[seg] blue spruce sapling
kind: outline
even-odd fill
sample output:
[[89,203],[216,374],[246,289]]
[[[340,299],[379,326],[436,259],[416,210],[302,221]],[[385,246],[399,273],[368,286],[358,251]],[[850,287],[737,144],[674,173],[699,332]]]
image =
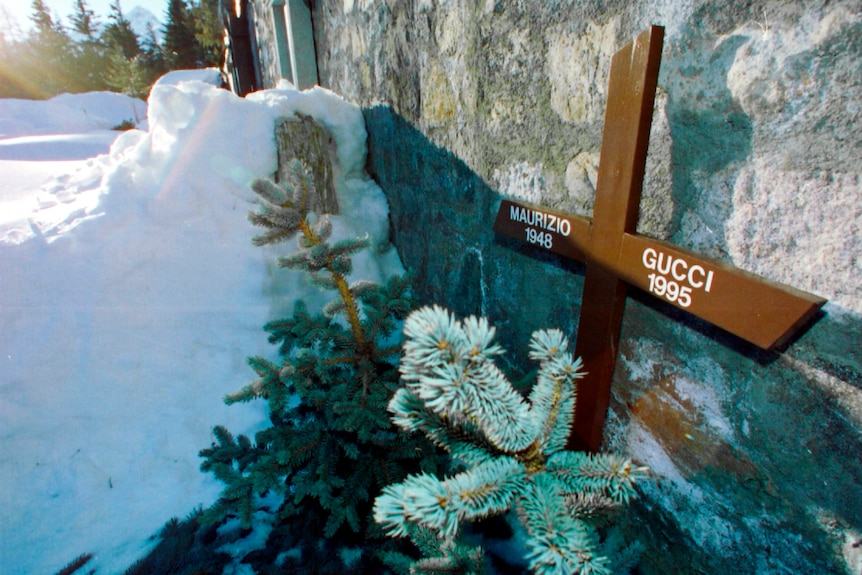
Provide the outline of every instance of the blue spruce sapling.
[[392,546],[371,518],[372,499],[386,484],[403,479],[410,472],[436,470],[436,451],[429,442],[397,433],[386,413],[386,405],[399,385],[397,367],[400,343],[390,341],[412,306],[405,277],[393,277],[385,286],[366,281],[349,282],[353,255],[369,246],[367,238],[330,242],[332,226],[328,216],[309,213],[304,206],[315,182],[302,162],[292,161],[289,179],[277,185],[267,180],[257,180],[252,187],[261,200],[261,211],[249,213],[250,222],[267,230],[253,241],[258,245],[276,244],[296,237],[298,250],[278,260],[280,266],[306,272],[313,282],[337,295],[319,314],[311,314],[301,300],[295,303],[293,317],[266,324],[272,343],[280,344],[281,365],[253,356],[248,362],[259,378],[224,399],[228,404],[261,398],[268,402],[271,426],[257,433],[253,441],[243,435],[236,439],[224,427],[215,427],[213,447],[201,451],[202,467],[226,484],[219,500],[203,516],[211,523],[233,515],[248,527],[266,494],[282,495],[277,524],[270,537],[271,559],[285,550],[291,572],[336,573],[377,571],[379,555]]
[[[573,452],[565,449],[575,403],[575,384],[581,365],[568,351],[568,341],[559,330],[536,331],[529,344],[529,357],[540,362],[537,380],[526,402],[492,361],[504,351],[493,340],[495,331],[485,319],[471,317],[461,322],[441,307],[424,307],[410,315],[404,325],[406,340],[400,370],[405,387],[397,391],[388,406],[394,422],[407,432],[420,431],[464,464],[466,470],[442,480],[430,473],[413,474],[400,483],[387,486],[374,503],[374,517],[392,537],[414,536],[417,529],[434,531],[445,541],[454,542],[462,523],[515,509],[528,534],[527,542],[529,569],[538,574],[605,574],[617,571],[629,559],[624,552],[614,562],[607,556],[597,528],[635,495],[634,484],[649,471],[618,455]],[[452,554],[431,559],[439,570],[451,562]],[[441,544],[441,549],[452,549],[455,543]]]

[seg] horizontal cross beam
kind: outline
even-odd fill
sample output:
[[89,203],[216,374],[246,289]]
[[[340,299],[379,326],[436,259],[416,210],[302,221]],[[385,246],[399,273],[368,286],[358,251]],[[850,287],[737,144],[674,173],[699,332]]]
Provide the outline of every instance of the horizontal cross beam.
[[[715,259],[698,255],[693,252],[641,234],[624,231],[618,253],[606,265],[616,276],[627,283],[659,298],[763,349],[773,349],[782,345],[802,326],[808,322],[825,302],[823,298],[764,278]],[[591,219],[526,203],[502,200],[493,228],[498,233],[533,244],[537,247],[569,259],[586,262],[590,253]]]

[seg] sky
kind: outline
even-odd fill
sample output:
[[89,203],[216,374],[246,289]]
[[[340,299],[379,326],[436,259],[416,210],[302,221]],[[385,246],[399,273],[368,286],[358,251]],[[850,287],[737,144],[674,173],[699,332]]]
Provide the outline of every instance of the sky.
[[[9,15],[14,23],[15,21],[23,29],[29,27],[32,1],[27,0],[0,0],[0,26],[7,26],[4,13]],[[125,15],[137,6],[145,7],[161,20],[163,20],[169,0],[120,0],[120,6]],[[68,26],[71,22],[69,17],[74,11],[75,0],[43,0],[54,17],[59,16],[61,21]],[[86,0],[86,5],[95,12],[98,20],[104,24],[106,20],[112,0]]]

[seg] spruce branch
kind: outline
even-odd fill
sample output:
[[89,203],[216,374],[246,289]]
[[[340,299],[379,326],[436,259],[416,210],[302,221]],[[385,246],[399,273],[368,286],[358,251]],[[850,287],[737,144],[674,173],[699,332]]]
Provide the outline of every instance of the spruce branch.
[[631,460],[615,454],[592,454],[566,451],[555,454],[547,462],[547,470],[564,482],[568,492],[579,492],[602,493],[620,503],[626,503],[636,495],[634,486],[637,481],[645,479],[648,475],[650,469],[635,465]]
[[618,455],[577,453],[564,450],[575,405],[575,385],[581,365],[568,351],[568,341],[559,330],[535,331],[529,343],[529,356],[540,363],[536,384],[525,402],[493,362],[504,351],[493,342],[494,330],[486,320],[473,317],[460,321],[441,307],[425,307],[409,315],[404,327],[406,338],[400,370],[404,387],[396,392],[388,405],[394,424],[409,433],[420,431],[465,464],[468,469],[444,480],[427,473],[411,475],[401,483],[387,486],[374,503],[374,519],[393,537],[409,536],[418,528],[434,530],[454,545],[461,524],[516,508],[529,536],[527,558],[532,572],[539,574],[578,573],[610,574],[612,563],[604,554],[597,528],[601,526],[635,495],[634,484],[646,476],[647,470]]
[[286,367],[280,367],[264,358],[256,356],[247,358],[248,365],[261,377],[248,384],[235,393],[226,395],[223,399],[227,405],[240,402],[246,402],[259,398],[266,399],[269,403],[270,410],[277,413],[282,412],[293,391],[292,387],[289,383],[292,370]]
[[602,554],[612,559],[609,571],[615,575],[621,575],[629,573],[637,564],[644,550],[644,546],[637,540],[629,542],[625,541],[622,530],[616,526],[609,530],[605,540],[602,545]]
[[315,273],[326,269],[340,297],[358,349],[366,348],[366,338],[363,332],[355,296],[351,293],[346,278],[352,267],[350,256],[368,246],[368,237],[340,241],[331,246],[326,241],[332,230],[331,222],[327,216],[319,218],[308,211],[308,196],[313,192],[314,184],[310,171],[299,159],[292,159],[287,167],[288,178],[280,185],[264,180],[256,180],[251,187],[261,200],[262,208],[260,212],[249,214],[252,225],[268,228],[267,232],[254,238],[255,245],[267,245],[284,241],[300,232],[299,252],[278,259],[279,266]]
[[602,526],[611,522],[609,521],[621,513],[623,509],[623,504],[601,493],[595,492],[576,492],[564,496],[566,506],[574,517],[582,520],[591,521],[594,525]]
[[292,207],[292,202],[288,200],[288,195],[285,189],[268,179],[259,178],[254,180],[251,186],[253,191],[263,200],[267,203],[275,206]]
[[447,539],[442,539],[432,530],[419,527],[413,527],[408,537],[418,549],[424,558],[417,561],[401,553],[386,552],[382,554],[384,562],[396,573],[409,573],[413,575],[479,575],[485,572],[483,548]]
[[404,331],[407,338],[400,370],[408,389],[422,399],[427,408],[439,414],[449,416],[459,412],[476,420],[489,440],[501,450],[512,453],[526,449],[534,439],[535,423],[526,404],[490,358],[503,352],[500,347],[492,344],[494,329],[484,320],[468,319],[463,325],[441,307],[424,307],[409,316],[405,322]]

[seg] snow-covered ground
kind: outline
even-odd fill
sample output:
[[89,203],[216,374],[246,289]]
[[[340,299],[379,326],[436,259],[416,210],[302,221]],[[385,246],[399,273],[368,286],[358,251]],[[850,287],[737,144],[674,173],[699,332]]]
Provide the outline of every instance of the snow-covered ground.
[[[254,378],[244,359],[251,354],[275,358],[261,325],[289,309],[295,296],[319,306],[324,296],[297,277],[273,267],[274,256],[293,247],[255,249],[249,240],[258,232],[245,221],[254,204],[249,182],[275,172],[274,121],[298,111],[316,118],[333,133],[337,145],[336,188],[343,215],[335,218],[336,236],[369,234],[379,243],[388,243],[387,205],[381,190],[364,174],[365,130],[359,109],[322,88],[299,93],[287,86],[241,99],[213,86],[213,71],[168,74],[153,91],[147,104],[111,93],[59,97],[44,103],[0,99],[0,567],[3,574],[53,574],[83,552],[96,555],[88,567],[100,574],[119,573],[150,549],[152,536],[172,516],[186,517],[196,506],[212,504],[222,485],[199,471],[198,450],[211,444],[211,426],[225,423],[233,432],[250,433],[265,422],[264,402],[225,407],[221,398]],[[385,256],[358,260],[354,276],[377,280],[402,271],[392,249]],[[138,129],[122,132],[109,130],[124,120],[139,121]]]

